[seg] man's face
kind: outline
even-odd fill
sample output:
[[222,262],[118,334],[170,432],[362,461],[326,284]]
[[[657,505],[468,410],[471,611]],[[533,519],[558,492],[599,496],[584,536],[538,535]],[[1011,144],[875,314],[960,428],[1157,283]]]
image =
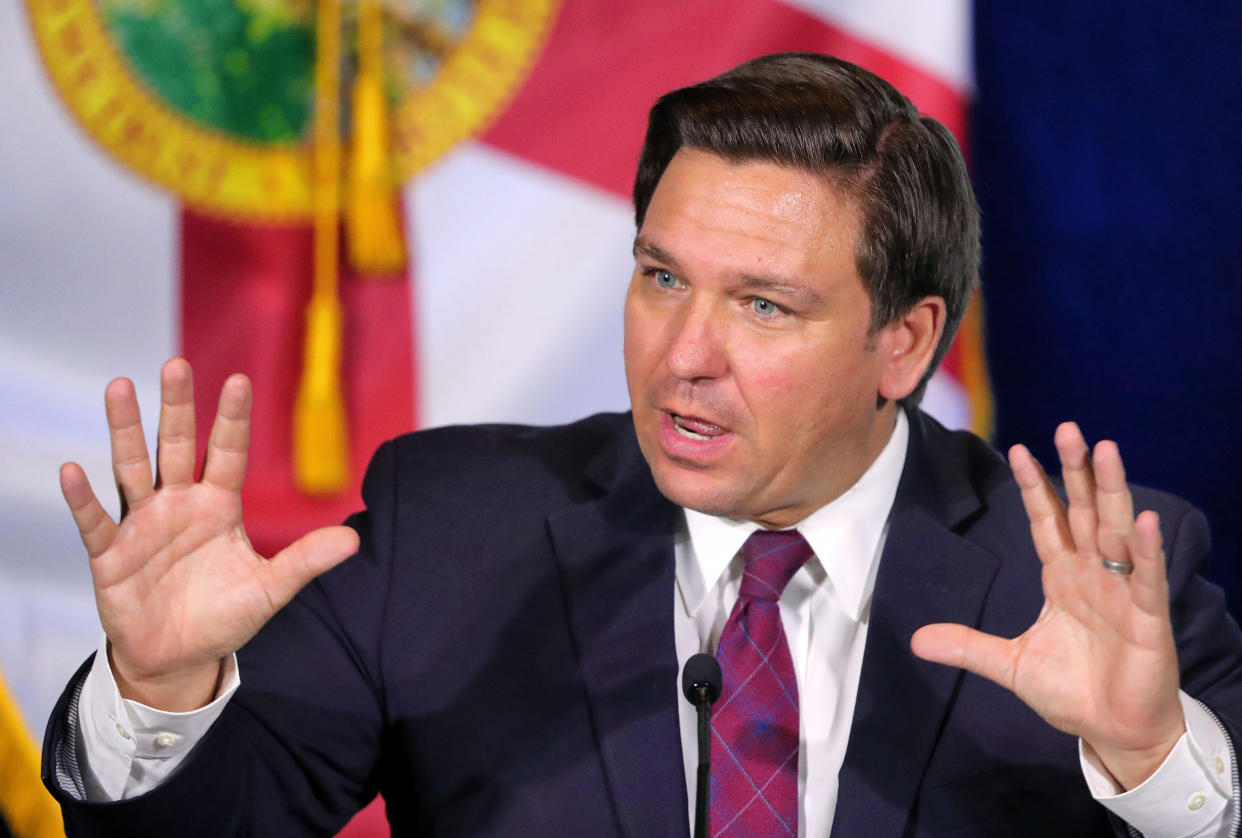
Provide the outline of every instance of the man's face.
[[627,296],[624,349],[629,392],[639,444],[662,493],[677,504],[716,515],[750,519],[772,527],[789,526],[849,489],[880,451],[891,433],[894,407],[876,407],[887,337],[868,334],[870,303],[854,264],[862,217],[853,201],[815,174],[766,162],[731,163],[708,152],[683,149],[676,154],[658,183],[635,244],[636,267]]

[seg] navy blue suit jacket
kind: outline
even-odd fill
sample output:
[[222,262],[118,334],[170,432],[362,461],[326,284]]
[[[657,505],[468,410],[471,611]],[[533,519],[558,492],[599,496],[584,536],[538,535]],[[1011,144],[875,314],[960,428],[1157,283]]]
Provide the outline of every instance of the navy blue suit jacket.
[[[657,492],[626,415],[600,415],[563,428],[489,427],[440,429],[399,438],[378,450],[363,487],[367,511],[350,521],[362,533],[362,552],[309,586],[239,653],[243,685],[202,743],[164,786],[138,799],[103,805],[81,804],[57,789],[71,835],[329,835],[377,792],[382,792],[397,836],[625,836],[629,838],[687,838],[689,818],[678,722],[678,674],[673,629],[675,507]],[[974,676],[916,659],[908,649],[912,633],[927,622],[959,622],[1009,637],[1026,630],[1041,608],[1040,569],[1015,483],[1001,457],[975,436],[949,432],[917,412],[911,416],[910,446],[876,583],[855,714],[843,767],[833,836],[1103,836],[1121,830],[1089,796],[1077,765],[1076,740],[1049,727],[1006,691]],[[1195,575],[1208,550],[1206,523],[1198,511],[1167,495],[1136,489],[1136,507],[1158,509],[1165,531],[1182,686],[1213,709],[1237,740],[1242,718],[1242,641],[1219,592]],[[45,748],[45,775],[70,738],[69,709],[81,672],[54,713]]]

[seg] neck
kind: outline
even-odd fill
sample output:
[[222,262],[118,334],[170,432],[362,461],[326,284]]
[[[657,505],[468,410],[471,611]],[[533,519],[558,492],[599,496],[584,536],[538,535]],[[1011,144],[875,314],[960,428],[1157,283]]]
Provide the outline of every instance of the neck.
[[848,456],[841,457],[834,482],[814,497],[804,502],[772,510],[762,515],[749,519],[767,529],[786,529],[797,525],[814,512],[834,502],[856,485],[873,465],[891,439],[896,425],[898,407],[895,402],[887,401],[877,410],[872,423],[857,440],[847,446]]

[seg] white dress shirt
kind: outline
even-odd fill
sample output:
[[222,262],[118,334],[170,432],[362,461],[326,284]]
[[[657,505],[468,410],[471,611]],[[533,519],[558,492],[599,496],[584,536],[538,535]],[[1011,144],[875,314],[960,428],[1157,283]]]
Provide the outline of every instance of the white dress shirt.
[[[836,803],[839,772],[849,735],[866,636],[871,597],[889,515],[903,468],[909,428],[902,412],[889,442],[858,482],[836,500],[813,513],[796,527],[815,553],[793,576],[778,603],[797,679],[800,705],[799,744],[799,836],[828,836]],[[675,539],[677,597],[673,606],[676,647],[680,663],[699,651],[713,653],[739,593],[745,562],[739,550],[758,524],[717,518],[686,509],[686,530]],[[696,710],[686,701],[681,703],[680,720],[690,806],[693,811],[697,765]]]
[[[855,704],[875,578],[908,445],[908,422],[901,411],[887,446],[852,488],[796,525],[815,553],[790,581],[778,603],[799,687],[800,722],[799,783],[799,836],[816,838],[830,834],[837,800],[838,773],[843,762]],[[1096,799],[1148,838],[1222,838],[1229,836],[1234,807],[1230,802],[1235,758],[1217,721],[1197,701],[1181,694],[1188,730],[1158,771],[1141,786],[1122,794],[1102,766],[1084,756],[1080,762],[1090,791]],[[717,518],[685,509],[685,527],[675,538],[677,596],[674,603],[676,650],[680,664],[699,651],[713,653],[739,593],[744,564],[740,548],[758,524]],[[688,797],[693,822],[697,769],[697,724],[694,706],[683,700],[679,713]]]
[[[900,411],[893,434],[876,461],[850,490],[797,525],[815,553],[789,583],[778,602],[800,690],[799,835],[808,838],[828,837],[836,804],[839,772],[847,745],[865,643],[876,572],[908,444],[908,423]],[[120,697],[108,663],[103,641],[79,697],[77,727],[78,762],[88,800],[119,800],[146,793],[168,777],[206,732],[241,683],[235,656],[229,661],[218,697],[206,707],[189,713],[165,713]],[[1200,703],[1181,695],[1189,729],[1157,772],[1138,788],[1122,794],[1104,769],[1085,755],[1080,762],[1092,796],[1149,838],[1225,838],[1230,835],[1235,761],[1228,739],[1212,715]],[[739,591],[744,564],[739,548],[758,525],[685,511],[684,526],[675,534],[676,590],[674,600],[675,646],[680,663],[699,652],[714,652]],[[679,703],[683,759],[692,820],[698,758],[696,713],[687,700]]]

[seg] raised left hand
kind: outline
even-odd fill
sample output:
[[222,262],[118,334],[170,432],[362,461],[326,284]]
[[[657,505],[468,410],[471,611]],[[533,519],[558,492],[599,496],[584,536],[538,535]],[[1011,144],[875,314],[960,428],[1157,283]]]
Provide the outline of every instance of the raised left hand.
[[[1186,729],[1178,694],[1178,666],[1170,621],[1164,555],[1157,514],[1148,510],[1135,517],[1118,447],[1108,440],[1096,444],[1093,458],[1076,424],[1063,423],[1055,435],[1069,508],[1065,508],[1038,463],[1024,446],[1013,446],[1008,457],[1021,492],[1042,570],[1045,604],[1033,625],[1017,638],[1004,639],[957,624],[929,624],[914,634],[911,643],[914,653],[924,659],[964,668],[1008,688],[1054,727],[1082,738],[1123,788],[1135,788],[1156,770]],[[1115,573],[1104,566],[1102,559],[1134,565],[1130,574]]]

